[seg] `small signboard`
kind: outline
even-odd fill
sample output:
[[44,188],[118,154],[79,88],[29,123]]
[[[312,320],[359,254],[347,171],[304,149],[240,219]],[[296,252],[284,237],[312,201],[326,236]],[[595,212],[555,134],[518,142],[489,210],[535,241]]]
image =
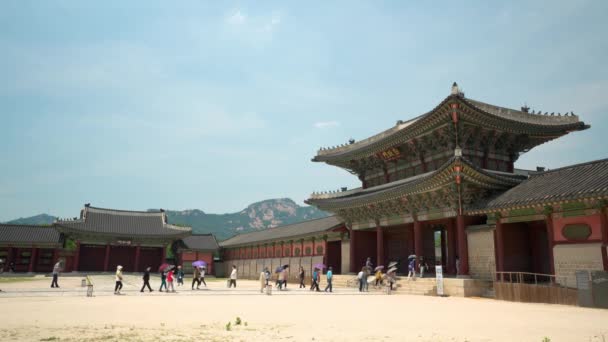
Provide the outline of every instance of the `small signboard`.
[[437,295],[440,296],[444,296],[443,279],[442,265],[438,265],[436,266],[435,267],[436,279],[436,283]]

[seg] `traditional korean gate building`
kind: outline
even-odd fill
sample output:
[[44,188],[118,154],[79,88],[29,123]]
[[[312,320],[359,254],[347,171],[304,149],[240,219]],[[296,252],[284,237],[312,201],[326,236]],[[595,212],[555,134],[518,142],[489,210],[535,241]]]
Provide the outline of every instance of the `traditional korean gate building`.
[[459,261],[459,275],[493,279],[495,269],[550,274],[566,270],[568,261],[572,265],[579,250],[589,255],[581,264],[598,269],[608,269],[606,258],[606,202],[608,191],[607,161],[599,161],[546,172],[542,170],[530,171],[515,169],[514,164],[520,155],[541,144],[573,132],[589,128],[577,115],[533,112],[526,107],[516,110],[501,107],[466,98],[454,82],[451,94],[429,112],[407,121],[398,121],[394,127],[369,138],[336,147],[320,149],[313,160],[342,168],[357,176],[361,182],[361,188],[312,194],[306,202],[326,211],[334,213],[344,220],[349,233],[349,270],[354,273],[364,264],[366,257],[371,257],[376,265],[395,260],[401,261],[401,272],[405,271],[407,257],[411,254],[424,257],[429,265],[443,265],[448,274],[455,275],[457,257]]
[[261,271],[266,267],[273,272],[278,266],[289,265],[288,276],[292,281],[297,278],[300,265],[304,268],[308,280],[315,265],[321,263],[333,267],[335,273],[340,273],[344,263],[343,254],[343,239],[346,229],[341,219],[335,216],[318,219],[237,235],[220,243],[225,267],[224,274],[229,275],[233,264],[237,267],[239,278],[258,279]]
[[62,247],[64,241],[60,233],[50,226],[38,226],[6,224],[0,224],[0,259],[4,260],[3,271],[9,271],[9,265],[13,263],[15,272],[51,272],[55,261],[60,254],[58,249]]
[[167,223],[167,216],[163,210],[155,211],[132,211],[98,208],[87,205],[82,210],[79,218],[72,220],[59,220],[53,226],[68,239],[75,241],[76,246],[72,266],[72,271],[91,271],[104,272],[114,270],[117,265],[122,265],[125,272],[141,272],[150,265],[155,271],[165,260],[167,246],[180,239],[191,235],[191,228],[172,225]]

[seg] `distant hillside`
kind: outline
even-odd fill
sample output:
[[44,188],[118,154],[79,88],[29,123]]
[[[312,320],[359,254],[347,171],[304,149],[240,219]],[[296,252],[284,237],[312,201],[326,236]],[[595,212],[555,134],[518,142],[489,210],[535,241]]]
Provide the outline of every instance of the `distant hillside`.
[[194,232],[199,233],[211,233],[215,235],[218,240],[223,240],[237,234],[295,223],[328,216],[328,214],[314,207],[306,206],[300,206],[290,199],[286,198],[282,199],[272,199],[259,202],[250,205],[245,209],[237,213],[219,214],[207,214],[200,210],[167,211],[169,223],[185,225],[192,227]]
[[25,218],[21,218],[17,219],[7,222],[7,223],[11,224],[34,225],[49,225],[53,223],[56,218],[56,217],[48,215],[49,214],[41,214],[34,216]]
[[[192,227],[194,233],[213,233],[218,240],[224,240],[237,234],[295,223],[328,216],[326,212],[321,211],[314,207],[306,206],[300,206],[290,199],[284,198],[282,199],[272,199],[254,203],[238,213],[218,214],[209,214],[197,209],[178,211],[167,210],[168,220],[170,224],[184,225]],[[53,223],[56,217],[45,214],[42,214],[30,217],[17,219],[6,223],[19,224],[48,225]]]

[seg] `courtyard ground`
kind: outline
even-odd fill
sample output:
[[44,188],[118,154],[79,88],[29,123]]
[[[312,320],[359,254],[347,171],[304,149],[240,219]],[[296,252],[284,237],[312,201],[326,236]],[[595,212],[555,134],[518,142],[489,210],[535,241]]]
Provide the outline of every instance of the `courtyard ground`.
[[110,275],[92,276],[95,287],[94,298],[85,297],[86,290],[80,286],[81,277],[60,277],[60,289],[49,289],[50,278],[42,277],[30,278],[26,281],[0,279],[0,341],[72,341],[91,340],[122,341],[254,341],[274,340],[295,341],[459,341],[577,341],[608,342],[608,310],[593,309],[556,305],[512,303],[488,299],[399,295],[385,295],[380,292],[360,293],[352,289],[338,288],[332,293],[312,293],[308,290],[297,289],[297,284],[289,284],[289,290],[267,296],[259,293],[257,282],[239,280],[237,289],[227,289],[225,279],[208,279],[208,289],[191,291],[188,282],[175,293],[158,293],[159,278],[152,278],[155,293],[139,293],[140,276],[126,276],[122,296],[113,295],[114,278]]

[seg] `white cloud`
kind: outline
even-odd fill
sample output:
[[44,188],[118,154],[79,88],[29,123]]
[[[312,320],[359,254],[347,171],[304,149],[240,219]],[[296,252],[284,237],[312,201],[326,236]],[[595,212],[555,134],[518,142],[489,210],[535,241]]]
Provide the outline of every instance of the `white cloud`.
[[341,124],[337,121],[325,121],[323,122],[318,122],[314,123],[314,127],[321,129],[336,127],[337,127]]
[[245,23],[247,19],[247,15],[242,12],[240,11],[242,10],[236,10],[236,11],[227,17],[227,22],[232,25],[241,25]]

